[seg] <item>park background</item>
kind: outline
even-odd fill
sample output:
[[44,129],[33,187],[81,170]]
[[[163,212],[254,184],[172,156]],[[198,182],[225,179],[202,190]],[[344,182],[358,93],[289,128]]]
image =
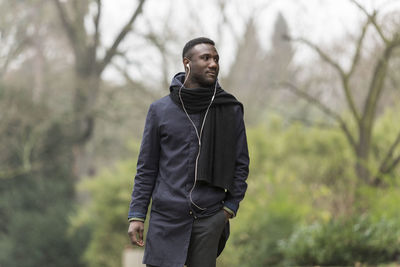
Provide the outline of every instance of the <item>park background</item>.
[[0,0],[0,267],[58,266],[121,266],[123,251],[130,247],[127,235],[127,216],[141,136],[148,107],[151,102],[169,93],[168,86],[173,75],[182,70],[181,49],[190,38],[205,36],[215,40],[221,57],[220,84],[244,103],[251,164],[248,190],[237,215],[231,222],[231,236],[224,252],[218,260],[218,266],[361,265],[395,264],[400,262],[400,143],[400,0],[304,0],[300,1],[154,0]]

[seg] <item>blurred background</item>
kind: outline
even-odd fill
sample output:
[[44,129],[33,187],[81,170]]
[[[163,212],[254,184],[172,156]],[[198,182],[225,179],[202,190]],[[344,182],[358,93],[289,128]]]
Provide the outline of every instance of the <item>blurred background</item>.
[[348,265],[355,266],[400,263],[400,167],[400,0],[298,0],[249,0],[244,2],[237,0],[134,0],[0,0],[0,267],[58,266],[122,266],[123,250],[131,249],[127,235],[127,214],[144,120],[150,103],[169,93],[168,87],[173,75],[182,70],[181,53],[184,43],[195,37],[206,36],[214,40],[221,57],[220,83],[225,90],[234,94],[245,105],[245,116],[251,161],[248,191],[236,218],[231,221],[231,236],[224,252],[218,260],[218,266]]

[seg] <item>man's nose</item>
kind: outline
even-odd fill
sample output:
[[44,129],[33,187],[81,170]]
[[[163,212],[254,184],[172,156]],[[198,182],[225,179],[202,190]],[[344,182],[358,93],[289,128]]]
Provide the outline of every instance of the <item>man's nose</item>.
[[214,60],[211,60],[209,65],[209,69],[210,68],[216,69],[218,67],[218,63]]

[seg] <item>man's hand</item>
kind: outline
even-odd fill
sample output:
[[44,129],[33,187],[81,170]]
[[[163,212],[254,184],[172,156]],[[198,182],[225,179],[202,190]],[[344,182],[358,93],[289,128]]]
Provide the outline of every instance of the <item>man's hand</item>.
[[228,212],[225,210],[223,210],[226,218],[225,222],[226,222],[233,217],[232,216],[229,212]]
[[140,221],[131,221],[128,230],[128,234],[130,238],[132,244],[135,245],[142,247],[144,246],[143,236],[144,230],[144,223]]

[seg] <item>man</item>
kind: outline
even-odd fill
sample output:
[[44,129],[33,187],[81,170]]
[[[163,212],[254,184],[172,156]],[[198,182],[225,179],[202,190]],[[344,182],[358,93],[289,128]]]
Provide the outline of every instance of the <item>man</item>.
[[130,222],[128,233],[133,244],[144,247],[143,234],[145,221],[150,198],[152,201],[150,218],[143,261],[147,266],[168,267],[181,267],[185,264],[189,267],[211,267],[216,265],[216,258],[222,250],[229,234],[229,219],[235,216],[246,191],[249,161],[242,105],[231,95],[223,90],[218,83],[217,78],[219,71],[219,56],[212,40],[203,37],[190,40],[185,46],[182,54],[185,71],[175,75],[170,86],[170,94],[151,104],[147,116],[137,167],[137,171],[128,218]]

